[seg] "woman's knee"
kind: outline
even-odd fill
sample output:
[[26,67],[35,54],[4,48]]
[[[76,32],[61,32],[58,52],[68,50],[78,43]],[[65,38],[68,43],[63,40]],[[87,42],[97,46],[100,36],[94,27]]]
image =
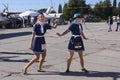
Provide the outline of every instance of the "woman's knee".
[[69,58],[68,56],[68,60],[72,60],[73,56],[73,54],[70,54]]
[[40,55],[38,54],[37,55],[36,53],[35,58],[37,61],[40,57]]
[[44,60],[46,56],[46,52],[45,51],[42,55],[41,60]]

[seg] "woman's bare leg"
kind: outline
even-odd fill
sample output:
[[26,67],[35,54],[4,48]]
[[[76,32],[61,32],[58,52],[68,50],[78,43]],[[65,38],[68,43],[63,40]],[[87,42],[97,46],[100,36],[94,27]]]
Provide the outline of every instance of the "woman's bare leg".
[[42,66],[46,56],[46,49],[43,54],[42,52],[42,56],[39,63],[39,67],[38,71],[41,71],[42,70]]
[[33,57],[31,61],[28,61],[30,62],[26,64],[28,65],[25,65],[23,72],[25,75],[27,73],[27,69],[35,62],[39,59],[40,55],[41,54],[35,54],[35,56]]
[[70,54],[67,61],[67,68],[66,72],[69,72],[69,70],[72,60],[74,53],[75,52],[70,52]]
[[85,69],[84,65],[83,52],[81,51],[82,52],[78,52],[80,60],[80,64],[82,68],[82,71],[87,72],[85,73],[89,72]]
[[84,67],[84,62],[83,55],[82,51],[80,52],[78,52],[80,61],[80,64],[83,70]]

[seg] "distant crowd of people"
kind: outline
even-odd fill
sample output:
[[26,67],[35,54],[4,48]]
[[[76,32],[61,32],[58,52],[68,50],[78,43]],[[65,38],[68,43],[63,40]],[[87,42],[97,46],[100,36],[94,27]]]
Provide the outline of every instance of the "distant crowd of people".
[[[109,17],[107,21],[109,27],[108,28],[108,32],[111,32],[112,31],[112,27],[111,27],[113,24],[113,20],[112,16],[109,16]],[[117,23],[116,26],[117,24],[115,31],[119,31],[120,29],[120,15],[117,15],[116,19]]]

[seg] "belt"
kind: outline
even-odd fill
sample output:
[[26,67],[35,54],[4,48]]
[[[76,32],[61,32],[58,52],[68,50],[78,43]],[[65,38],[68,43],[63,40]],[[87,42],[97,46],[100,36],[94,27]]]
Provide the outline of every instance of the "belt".
[[71,35],[74,37],[81,37],[81,35]]
[[44,35],[35,35],[35,37],[44,37]]

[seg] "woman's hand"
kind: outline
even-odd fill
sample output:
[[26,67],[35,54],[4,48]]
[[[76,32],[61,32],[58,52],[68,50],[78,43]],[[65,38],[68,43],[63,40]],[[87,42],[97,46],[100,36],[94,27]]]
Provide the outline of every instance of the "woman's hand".
[[61,33],[55,33],[59,36],[63,36],[66,35],[69,31],[70,30],[68,30],[64,31],[64,32],[60,34]]
[[63,35],[59,33],[55,33],[59,36],[61,36]]
[[83,39],[88,40],[90,39],[85,37],[85,38]]

